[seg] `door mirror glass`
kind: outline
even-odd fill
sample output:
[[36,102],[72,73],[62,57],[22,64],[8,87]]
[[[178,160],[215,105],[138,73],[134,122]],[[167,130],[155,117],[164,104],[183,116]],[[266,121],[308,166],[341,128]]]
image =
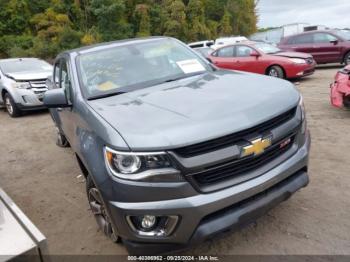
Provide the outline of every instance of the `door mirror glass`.
[[46,90],[43,101],[44,105],[48,108],[57,108],[61,107],[62,108],[71,106],[68,101],[65,93],[63,89],[52,89],[47,91]]

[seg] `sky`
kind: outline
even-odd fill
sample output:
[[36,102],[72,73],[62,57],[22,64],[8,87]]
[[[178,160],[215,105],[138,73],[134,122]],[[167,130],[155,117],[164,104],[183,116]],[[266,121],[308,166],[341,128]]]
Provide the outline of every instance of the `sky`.
[[324,25],[333,28],[350,28],[350,0],[259,0],[258,9],[259,19],[258,26],[259,28],[272,27],[277,27],[285,24],[296,23],[309,23],[313,25]]

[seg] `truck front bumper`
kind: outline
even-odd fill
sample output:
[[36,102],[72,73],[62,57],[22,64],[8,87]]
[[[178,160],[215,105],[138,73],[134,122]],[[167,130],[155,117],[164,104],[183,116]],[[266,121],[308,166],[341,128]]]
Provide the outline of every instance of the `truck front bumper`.
[[11,92],[11,95],[18,108],[23,111],[27,111],[44,109],[47,107],[42,103],[44,93],[46,90],[38,92],[34,92],[33,90],[29,89],[16,89]]
[[[260,176],[245,182],[220,191],[177,199],[159,201],[130,203],[109,201],[109,207],[113,221],[130,254],[143,255],[162,254],[182,249],[201,242],[217,234],[230,229],[237,229],[252,222],[272,208],[288,198],[294,193],[307,185],[309,181],[307,173],[308,156],[310,145],[310,136],[308,132],[304,145],[290,158],[264,174]],[[149,237],[137,235],[130,227],[126,219],[128,215],[145,215],[147,214],[158,216],[176,216],[180,218],[173,234],[167,237]]]

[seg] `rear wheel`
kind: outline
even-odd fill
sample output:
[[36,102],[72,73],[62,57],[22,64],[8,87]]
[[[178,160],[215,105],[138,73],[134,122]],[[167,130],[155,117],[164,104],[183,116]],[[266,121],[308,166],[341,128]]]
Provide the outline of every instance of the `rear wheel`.
[[267,75],[278,78],[283,78],[281,79],[285,78],[284,72],[282,68],[279,66],[271,66],[267,71]]
[[6,93],[4,96],[4,102],[6,110],[10,116],[14,118],[19,116],[21,115],[21,111],[20,110],[16,105],[9,93]]
[[88,198],[89,204],[92,212],[95,217],[97,223],[99,227],[107,237],[111,239],[114,243],[117,243],[121,241],[121,239],[117,234],[116,230],[114,229],[109,215],[106,209],[101,195],[99,191],[92,180],[90,175],[89,174],[86,180],[86,187]]
[[350,52],[348,52],[345,56],[344,60],[344,64],[346,65],[350,65]]
[[343,104],[346,109],[350,110],[350,96],[345,96],[343,100]]

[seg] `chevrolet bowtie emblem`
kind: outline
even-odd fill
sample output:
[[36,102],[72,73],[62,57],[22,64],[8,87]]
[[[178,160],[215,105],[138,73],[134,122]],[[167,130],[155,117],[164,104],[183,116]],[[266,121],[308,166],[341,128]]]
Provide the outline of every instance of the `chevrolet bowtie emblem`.
[[272,137],[268,137],[266,138],[259,138],[249,142],[251,143],[251,144],[242,148],[242,152],[241,156],[244,157],[252,155],[256,155],[255,156],[262,154],[265,150],[266,148],[270,147],[272,143],[271,138]]

